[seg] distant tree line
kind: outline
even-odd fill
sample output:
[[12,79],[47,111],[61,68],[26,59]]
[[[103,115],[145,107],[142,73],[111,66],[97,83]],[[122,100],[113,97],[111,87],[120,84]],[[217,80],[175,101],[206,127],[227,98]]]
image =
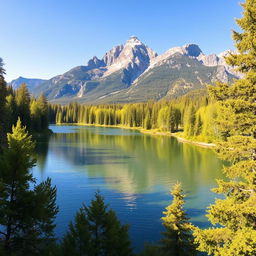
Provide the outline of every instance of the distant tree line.
[[6,109],[9,118],[8,122],[9,126],[15,123],[18,117],[20,117],[22,124],[27,127],[28,130],[39,132],[44,130],[48,128],[48,122],[49,124],[48,118],[49,114],[48,109],[48,104],[45,96],[42,94],[37,98],[31,96],[27,88],[26,84],[22,84],[16,91],[9,87],[7,89],[6,105]]
[[43,94],[36,98],[31,96],[27,88],[26,84],[22,84],[17,90],[13,90],[13,88],[7,85],[4,79],[4,74],[3,63],[0,58],[0,141],[0,145],[6,142],[6,133],[11,131],[11,126],[17,123],[18,117],[20,118],[22,125],[26,126],[27,130],[33,132],[41,132],[48,129],[49,119],[49,113],[48,104],[46,98]]
[[71,103],[67,105],[49,105],[49,116],[50,122],[59,124],[64,123],[72,123],[96,125],[107,125],[133,127],[143,128],[149,130],[157,130],[171,133],[184,130],[184,136],[191,139],[196,138],[203,141],[212,141],[218,134],[213,122],[217,111],[215,102],[209,102],[208,96],[200,96],[194,97],[188,96],[184,96],[170,101],[165,101],[140,103],[120,104],[90,105],[81,105],[77,103]]

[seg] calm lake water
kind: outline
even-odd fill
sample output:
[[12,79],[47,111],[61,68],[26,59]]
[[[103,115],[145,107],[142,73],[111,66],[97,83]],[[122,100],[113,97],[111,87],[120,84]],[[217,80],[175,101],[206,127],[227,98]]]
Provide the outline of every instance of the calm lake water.
[[211,149],[201,148],[193,145],[180,143],[174,138],[159,136],[151,136],[132,130],[112,128],[77,126],[51,126],[53,133],[48,141],[43,139],[37,145],[37,153],[38,161],[37,166],[33,168],[33,173],[40,182],[50,176],[58,189],[57,200],[60,211],[56,219],[57,224],[56,233],[59,238],[64,234],[68,224],[73,218],[77,210],[81,207],[82,203],[89,204],[98,188],[107,202],[116,212],[121,222],[130,224],[130,236],[134,250],[139,251],[143,246],[145,242],[151,242],[158,241],[161,236],[160,233],[163,229],[161,223],[162,212],[172,199],[169,193],[170,189],[177,181],[181,182],[187,196],[185,207],[193,223],[201,227],[209,225],[204,215],[206,207],[213,202],[216,195],[209,190],[216,186],[215,179],[222,178],[221,168],[222,163]]

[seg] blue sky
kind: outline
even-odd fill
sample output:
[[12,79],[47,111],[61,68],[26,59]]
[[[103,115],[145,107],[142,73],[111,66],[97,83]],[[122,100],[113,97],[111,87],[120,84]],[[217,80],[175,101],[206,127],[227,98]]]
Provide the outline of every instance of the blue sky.
[[172,47],[192,43],[198,44],[205,53],[218,53],[233,48],[233,42],[231,36],[231,29],[237,29],[234,19],[241,17],[242,9],[237,0],[213,0],[209,1],[203,0],[121,0],[27,0],[0,0],[1,11],[0,20],[1,37],[0,44],[0,57],[4,59],[7,81],[21,76],[33,78],[43,78],[47,79],[64,72],[77,65],[85,65],[90,57],[95,55],[100,58],[115,45],[123,43],[132,35],[136,35],[140,40],[160,54]]

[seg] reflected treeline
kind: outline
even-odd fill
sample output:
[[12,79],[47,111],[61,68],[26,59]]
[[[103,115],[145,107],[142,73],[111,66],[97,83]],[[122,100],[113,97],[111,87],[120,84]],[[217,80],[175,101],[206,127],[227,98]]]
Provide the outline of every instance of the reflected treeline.
[[43,172],[45,168],[45,165],[48,153],[49,145],[50,138],[51,134],[41,134],[43,135],[33,137],[36,143],[35,146],[35,151],[34,156],[37,160],[37,165],[39,168],[41,172]]
[[[177,181],[181,181],[185,189],[190,190],[191,193],[195,193],[199,187],[204,186],[208,187],[213,185],[216,177],[221,177],[221,162],[212,150],[178,142],[175,138],[146,135],[131,131],[129,136],[125,136],[120,133],[120,129],[106,128],[78,127],[77,132],[71,133],[56,133],[51,136],[49,147],[49,153],[59,158],[70,161],[74,166],[74,168],[84,166],[84,170],[91,177],[104,177],[108,186],[112,188],[128,194],[145,193],[151,191],[157,186],[167,186],[169,187]],[[46,151],[37,153],[39,154],[48,152],[45,145]],[[38,159],[45,160],[45,154],[44,156]]]

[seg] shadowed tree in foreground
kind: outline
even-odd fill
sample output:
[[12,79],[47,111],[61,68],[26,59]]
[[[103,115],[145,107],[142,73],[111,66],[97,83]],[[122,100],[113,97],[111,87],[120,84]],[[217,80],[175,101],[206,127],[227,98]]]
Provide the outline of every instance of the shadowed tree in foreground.
[[128,235],[128,225],[121,225],[114,211],[108,208],[104,201],[103,197],[98,193],[96,193],[95,198],[91,201],[91,205],[87,207],[84,205],[77,213],[73,223],[70,223],[68,231],[64,237],[61,246],[61,255],[70,256],[68,255],[83,256],[97,256],[101,255],[112,256],[128,256],[133,255]]
[[4,149],[3,153],[0,158],[0,219],[1,231],[0,248],[8,255],[40,255],[47,250],[48,246],[54,241],[54,230],[55,226],[54,222],[58,209],[56,205],[56,188],[51,186],[51,180],[49,179],[37,185],[35,184],[35,180],[29,170],[35,165],[35,159],[32,158],[32,153],[34,148],[34,144],[27,132],[25,127],[22,126],[19,118],[15,127],[13,125],[12,132],[7,134],[8,142],[8,147]]
[[6,141],[5,142],[6,125],[7,127],[6,119],[5,106],[6,102],[7,90],[6,83],[4,79],[5,70],[4,70],[3,66],[3,62],[1,58],[0,59],[0,146],[2,146]]

